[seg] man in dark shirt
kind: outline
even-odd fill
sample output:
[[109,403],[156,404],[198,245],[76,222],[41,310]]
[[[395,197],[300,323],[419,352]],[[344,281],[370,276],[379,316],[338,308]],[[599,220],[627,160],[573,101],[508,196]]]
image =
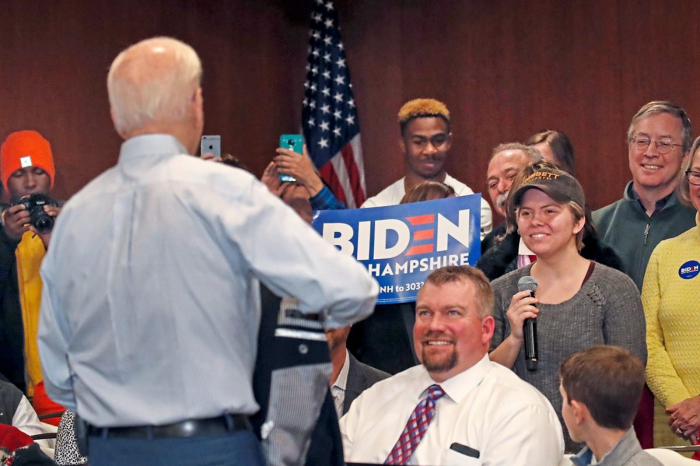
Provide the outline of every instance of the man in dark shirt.
[[633,118],[627,134],[629,165],[633,180],[625,187],[623,198],[593,213],[593,220],[603,241],[612,247],[622,259],[624,270],[641,290],[648,261],[653,250],[660,241],[674,237],[695,225],[695,210],[680,203],[675,191],[680,179],[679,174],[692,142],[692,128],[686,112],[679,106],[669,102],[653,101],[642,107]]

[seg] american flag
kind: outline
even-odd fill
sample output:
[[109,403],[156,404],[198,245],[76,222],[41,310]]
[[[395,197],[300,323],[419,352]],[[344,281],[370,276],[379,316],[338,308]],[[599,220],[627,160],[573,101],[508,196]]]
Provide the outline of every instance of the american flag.
[[350,208],[358,207],[364,202],[366,189],[358,119],[346,57],[338,25],[338,15],[333,2],[324,0],[315,0],[311,14],[311,23],[304,97],[302,111],[302,126],[309,153],[320,173],[336,196]]

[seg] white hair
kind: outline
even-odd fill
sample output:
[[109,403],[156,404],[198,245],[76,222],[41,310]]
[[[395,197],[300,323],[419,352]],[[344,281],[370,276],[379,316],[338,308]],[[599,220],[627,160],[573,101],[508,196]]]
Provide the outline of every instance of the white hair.
[[108,73],[107,83],[109,99],[116,130],[121,134],[128,134],[152,122],[180,122],[186,117],[195,93],[200,85],[202,72],[201,61],[192,47],[178,40],[167,37],[156,37],[136,43],[120,53],[113,62]]

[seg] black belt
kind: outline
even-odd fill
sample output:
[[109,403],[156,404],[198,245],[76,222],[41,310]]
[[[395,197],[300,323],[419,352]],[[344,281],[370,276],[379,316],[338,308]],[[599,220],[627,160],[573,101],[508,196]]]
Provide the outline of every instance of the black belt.
[[235,431],[246,430],[251,431],[252,427],[247,416],[239,414],[226,414],[219,417],[204,419],[194,419],[166,425],[154,426],[110,427],[97,427],[90,425],[88,429],[88,435],[106,438],[140,438],[191,437],[213,435]]

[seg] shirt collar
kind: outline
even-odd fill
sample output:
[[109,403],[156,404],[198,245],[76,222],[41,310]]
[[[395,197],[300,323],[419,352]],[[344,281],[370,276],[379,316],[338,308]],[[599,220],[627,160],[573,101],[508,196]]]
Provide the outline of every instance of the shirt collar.
[[593,464],[608,465],[626,464],[633,455],[641,449],[633,429],[631,427],[619,441],[598,461],[594,462],[593,452],[586,446],[582,451],[570,459],[576,466],[587,466]]
[[[671,193],[663,198],[658,200],[655,204],[655,208],[654,212],[662,210],[669,202],[676,191],[672,191]],[[631,199],[635,200],[645,209],[638,194],[634,189],[632,181],[629,186],[629,195]]]
[[418,391],[416,394],[416,403],[426,396],[428,388],[434,384],[440,385],[444,391],[454,402],[459,403],[463,399],[475,388],[480,384],[484,377],[492,369],[488,355],[484,355],[484,357],[470,368],[460,373],[441,383],[436,383],[425,369],[419,373],[417,382],[415,385]]
[[121,161],[146,156],[170,155],[187,154],[189,153],[185,147],[174,136],[167,134],[144,134],[127,139],[121,146],[119,160]]
[[345,356],[345,360],[342,367],[340,372],[333,386],[338,388],[344,391],[346,390],[350,362],[349,361],[349,353],[346,349]]

